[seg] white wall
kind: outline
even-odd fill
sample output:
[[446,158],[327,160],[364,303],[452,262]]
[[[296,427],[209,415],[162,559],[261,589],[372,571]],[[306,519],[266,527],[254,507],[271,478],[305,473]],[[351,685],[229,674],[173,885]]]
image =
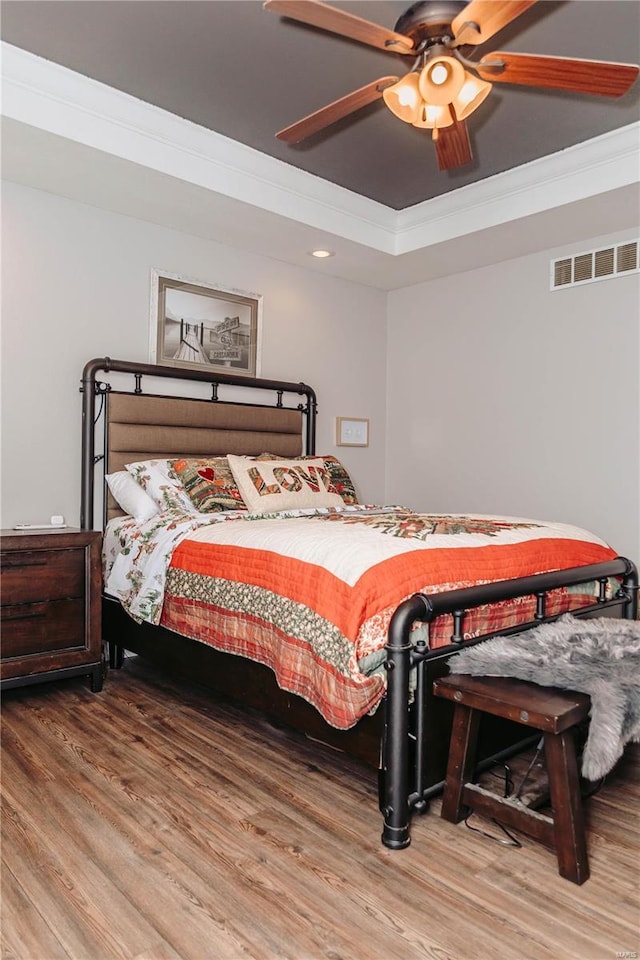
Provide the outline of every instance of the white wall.
[[[388,345],[387,500],[441,512],[469,511],[563,520],[592,530],[634,561],[640,559],[639,386],[639,343],[640,291],[638,274],[550,293],[549,264],[551,257],[582,252],[608,243],[605,237],[579,247],[550,251],[392,292],[388,301]],[[631,233],[608,241],[631,239]]]
[[[148,361],[150,270],[154,267],[234,288],[264,295],[262,376],[304,382],[316,389],[319,407],[317,451],[337,454],[351,471],[362,499],[378,502],[384,499],[386,363],[386,296],[383,292],[309,271],[7,182],[3,186],[2,341],[2,527],[19,522],[46,522],[53,513],[61,513],[75,526],[79,521],[81,402],[78,386],[85,362],[94,357]],[[370,446],[365,449],[336,448],[334,420],[339,416],[370,417]]]

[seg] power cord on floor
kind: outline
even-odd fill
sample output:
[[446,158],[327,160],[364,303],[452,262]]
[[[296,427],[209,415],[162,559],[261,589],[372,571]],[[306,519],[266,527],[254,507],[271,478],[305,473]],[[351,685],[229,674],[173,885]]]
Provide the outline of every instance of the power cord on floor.
[[472,826],[469,821],[474,812],[471,812],[464,821],[465,825],[468,829],[504,846],[521,848],[523,845],[521,841],[510,833],[505,826],[493,818],[490,821],[501,830],[505,834],[508,839],[503,839],[477,827]]
[[519,786],[515,794],[515,799],[519,800],[526,784],[531,774],[532,769],[538,760],[544,746],[544,736],[538,742],[534,755],[521,779]]
[[[464,820],[465,825],[468,829],[504,846],[521,848],[523,846],[520,840],[513,836],[505,826],[492,817],[490,821],[504,833],[508,839],[504,839],[488,832],[478,827],[472,826],[469,822],[475,811],[471,811]],[[514,784],[510,767],[506,764],[501,764],[503,771],[504,785],[503,796],[506,798],[512,795],[514,788]],[[494,776],[503,776],[490,769],[489,773]]]

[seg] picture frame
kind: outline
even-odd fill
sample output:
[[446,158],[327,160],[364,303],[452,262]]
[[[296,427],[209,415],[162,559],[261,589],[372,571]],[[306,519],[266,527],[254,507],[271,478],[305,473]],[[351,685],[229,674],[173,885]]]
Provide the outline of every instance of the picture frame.
[[262,309],[262,295],[228,288],[154,268],[151,273],[150,355],[152,363],[171,367],[211,371],[212,377],[217,373],[231,373],[242,376],[258,377],[260,372]]
[[352,446],[365,447],[369,445],[369,419],[363,418],[336,417],[336,446]]

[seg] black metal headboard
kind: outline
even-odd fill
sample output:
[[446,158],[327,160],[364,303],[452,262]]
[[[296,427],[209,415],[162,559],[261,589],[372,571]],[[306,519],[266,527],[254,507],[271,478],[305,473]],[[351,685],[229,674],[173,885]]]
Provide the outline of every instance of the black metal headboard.
[[[83,529],[93,529],[96,489],[103,493],[103,474],[123,468],[124,462],[157,457],[221,455],[235,453],[250,455],[265,452],[287,456],[315,453],[315,426],[317,406],[315,391],[306,384],[225,374],[212,375],[206,371],[180,369],[157,365],[115,360],[106,357],[91,360],[85,365],[81,383],[82,401],[82,458],[81,525]],[[165,396],[149,378],[164,378],[182,384],[180,396]],[[128,390],[97,378],[100,373],[126,374],[134,380],[125,378]],[[199,382],[211,385],[210,399],[188,395],[189,386]],[[287,405],[283,401],[285,394],[303,396],[304,402]],[[219,398],[219,387],[230,389],[230,399]],[[96,466],[102,466],[97,489]],[[103,520],[108,515],[104,496]]]

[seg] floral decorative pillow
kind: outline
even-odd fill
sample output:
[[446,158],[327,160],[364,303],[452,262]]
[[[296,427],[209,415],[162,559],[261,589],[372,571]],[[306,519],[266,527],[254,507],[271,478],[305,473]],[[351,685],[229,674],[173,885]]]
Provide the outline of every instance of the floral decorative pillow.
[[293,509],[324,507],[343,507],[344,502],[341,496],[332,489],[330,474],[322,458],[285,460],[281,459],[265,460],[229,455],[227,460],[246,506],[252,513],[265,513]]
[[140,461],[124,465],[126,470],[142,488],[158,505],[161,511],[191,514],[197,512],[185,491],[181,481],[174,472],[170,460],[152,460]]
[[198,512],[207,513],[246,508],[226,457],[214,457],[195,459],[179,459],[171,461],[175,473],[180,480],[192,504]]
[[330,473],[332,485],[335,490],[341,497],[345,504],[354,504],[359,503],[354,484],[347,470],[338,458],[332,455],[327,455],[322,457]]

